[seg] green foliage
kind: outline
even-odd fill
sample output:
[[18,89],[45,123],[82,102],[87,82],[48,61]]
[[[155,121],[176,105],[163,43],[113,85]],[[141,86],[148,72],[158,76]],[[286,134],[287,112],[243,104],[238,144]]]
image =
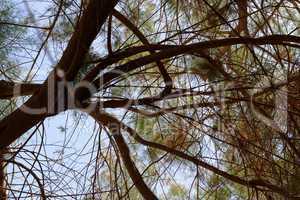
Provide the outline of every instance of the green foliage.
[[141,134],[146,136],[152,134],[154,129],[153,129],[156,122],[156,121],[155,117],[154,119],[150,119],[142,115],[137,115],[136,120],[136,131]]
[[186,188],[184,186],[176,184],[171,184],[171,185],[168,192],[167,197],[168,195],[168,199],[173,200],[179,200],[186,199],[187,192],[188,192]]
[[8,23],[18,23],[18,18],[16,14],[16,11],[11,2],[6,0],[2,0],[0,6],[0,65],[2,69],[0,74],[0,78],[2,79],[8,77],[13,77],[11,78],[17,77],[20,72],[20,68],[14,67],[15,65],[15,59],[17,58],[10,58],[10,54],[14,51],[18,49],[15,44],[21,39],[23,39],[25,31],[25,29],[17,26],[11,25]]
[[214,200],[229,200],[232,194],[232,190],[231,192],[228,187],[224,184],[224,180],[218,176],[214,174],[215,175],[212,175],[208,181],[208,184],[211,191],[214,191],[210,197],[209,198],[209,199]]
[[215,68],[206,58],[200,57],[193,57],[190,69],[189,68],[190,73],[198,75],[205,81],[213,81],[217,80],[222,77],[220,73]]
[[1,63],[5,61],[11,49],[11,45],[9,45],[9,39],[11,39],[13,37],[15,29],[10,26],[6,24],[1,24],[1,22],[12,22],[13,16],[12,18],[13,11],[8,1],[2,1],[0,5],[0,55]]
[[0,100],[0,120],[5,117],[5,116],[13,111],[15,106],[16,106],[15,103],[8,100]]

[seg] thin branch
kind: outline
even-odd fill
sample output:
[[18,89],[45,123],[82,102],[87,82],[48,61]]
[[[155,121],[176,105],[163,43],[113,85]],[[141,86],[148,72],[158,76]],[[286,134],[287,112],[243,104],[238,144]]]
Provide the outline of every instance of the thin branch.
[[265,180],[259,179],[249,180],[245,180],[237,176],[233,175],[232,175],[213,166],[205,162],[200,160],[193,156],[191,156],[181,151],[166,146],[162,144],[157,143],[148,141],[139,136],[137,132],[131,128],[121,122],[117,119],[110,115],[102,112],[103,113],[98,113],[98,118],[101,118],[101,122],[107,124],[112,124],[119,127],[124,130],[125,130],[138,142],[143,145],[164,151],[176,156],[177,156],[185,160],[191,161],[193,163],[206,169],[231,181],[245,186],[248,187],[252,187],[258,189],[260,188],[258,187],[266,188],[272,191],[280,194],[286,197],[289,197],[289,193],[283,189],[277,186],[272,184]]
[[96,110],[90,114],[101,126],[106,126],[110,130],[113,137],[117,145],[124,164],[132,180],[136,187],[144,198],[149,200],[158,199],[153,192],[152,192],[144,181],[139,171],[136,167],[130,156],[130,151],[120,131],[120,126],[115,126],[119,124],[115,124],[105,118],[103,118],[103,116],[98,109],[94,109]]

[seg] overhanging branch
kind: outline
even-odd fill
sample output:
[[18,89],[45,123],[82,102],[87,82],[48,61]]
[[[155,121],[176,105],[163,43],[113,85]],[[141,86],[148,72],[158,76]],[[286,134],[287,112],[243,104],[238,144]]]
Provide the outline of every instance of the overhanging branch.
[[[84,11],[76,26],[75,31],[70,40],[67,47],[62,56],[56,68],[58,68],[66,72],[66,79],[69,80],[74,80],[73,79],[82,65],[85,56],[89,49],[91,44],[94,40],[105,21],[115,5],[117,4],[118,0],[90,0],[88,6]],[[23,112],[24,107],[31,108],[47,108],[48,100],[48,95],[47,91],[48,87],[48,82],[52,81],[54,85],[57,81],[56,71],[52,71],[39,91],[28,100],[25,104],[5,118],[0,123],[0,149],[8,146],[27,131],[49,115],[50,114],[46,112],[38,114],[28,113]],[[56,102],[50,102],[54,104]]]

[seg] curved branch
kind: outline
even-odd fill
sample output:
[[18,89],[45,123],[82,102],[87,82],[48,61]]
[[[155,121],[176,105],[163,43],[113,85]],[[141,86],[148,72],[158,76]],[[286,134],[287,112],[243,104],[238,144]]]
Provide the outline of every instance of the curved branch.
[[[101,60],[98,60],[97,63],[101,62],[93,68],[84,78],[85,81],[91,81],[98,75],[100,71],[113,64],[125,58],[147,51],[156,50],[161,50],[158,52],[153,55],[143,57],[135,60],[130,63],[139,62],[139,66],[132,68],[134,69],[153,62],[156,62],[156,60],[164,59],[168,58],[182,54],[190,54],[195,51],[226,46],[241,44],[266,45],[271,44],[275,45],[278,44],[285,45],[293,47],[300,48],[300,37],[296,36],[288,35],[272,35],[256,38],[244,37],[234,38],[220,39],[195,43],[187,45],[169,45],[151,44],[147,46],[138,46],[132,47],[122,50],[111,55]],[[145,62],[140,62],[145,58],[150,59]],[[94,82],[98,82],[102,79],[98,79]],[[94,85],[99,87],[99,84]]]
[[[113,15],[130,29],[139,39],[147,48],[150,44],[149,41],[147,39],[139,29],[124,16],[121,13],[114,9],[113,11]],[[172,84],[172,79],[168,73],[163,63],[159,60],[157,60],[156,63],[161,74],[162,74],[165,84],[165,89],[161,92],[161,96],[165,96],[169,94],[171,92],[173,83]],[[154,54],[155,52],[155,51],[151,49],[149,50],[150,54]]]
[[108,127],[118,147],[121,156],[125,166],[130,176],[136,187],[144,198],[149,200],[158,199],[153,192],[149,189],[147,185],[144,181],[141,175],[130,156],[130,151],[123,137],[120,132],[120,128],[119,123],[117,124],[109,120],[106,120],[97,108],[96,110],[90,114],[99,124]]
[[39,195],[41,195],[41,199],[44,200],[48,199],[47,198],[45,192],[44,187],[39,178],[34,172],[23,164],[12,160],[8,160],[7,162],[9,162],[18,166],[24,169],[30,174],[31,174],[34,179],[35,179],[38,184],[41,194]]
[[250,180],[245,180],[237,176],[232,175],[213,166],[205,162],[200,160],[193,156],[191,156],[183,152],[166,146],[158,143],[152,142],[145,140],[136,133],[136,131],[129,127],[124,124],[117,119],[110,115],[106,113],[100,113],[98,117],[102,119],[100,120],[104,122],[107,124],[116,124],[124,130],[125,130],[138,142],[143,145],[161,150],[189,161],[210,171],[231,181],[245,186],[248,187],[257,188],[261,187],[266,188],[272,191],[280,194],[287,197],[289,196],[289,193],[285,190],[264,180],[260,179]]
[[201,42],[188,45],[151,45],[148,47],[152,50],[160,50],[162,51],[153,54],[130,61],[122,65],[117,66],[112,70],[104,74],[95,80],[93,83],[95,87],[100,89],[114,79],[120,76],[136,69],[145,65],[161,60],[166,59],[184,54],[189,54],[194,51],[206,49],[215,48],[226,46],[243,44],[262,45],[289,45],[300,48],[300,37],[296,36],[288,35],[271,35],[257,38],[245,37],[234,38],[220,39]]

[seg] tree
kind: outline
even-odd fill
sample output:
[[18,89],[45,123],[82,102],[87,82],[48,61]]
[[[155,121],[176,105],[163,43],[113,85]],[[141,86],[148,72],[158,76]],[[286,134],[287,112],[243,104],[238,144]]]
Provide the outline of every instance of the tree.
[[[14,24],[17,21],[15,17],[16,11],[13,7],[11,3],[8,1],[3,0],[0,6],[0,44],[1,74],[0,86],[2,99],[5,98],[5,91],[7,88],[11,89],[12,85],[10,81],[5,81],[5,79],[10,80],[14,79],[18,75],[20,70],[18,68],[14,67],[15,63],[11,57],[10,57],[13,51],[18,50],[14,45],[20,38],[21,32],[23,35],[24,31],[21,27],[10,26],[9,22]],[[6,176],[5,169],[5,164],[4,160],[8,152],[7,148],[0,149],[0,195],[2,199],[7,199],[6,193],[7,193],[6,189],[5,176]],[[8,114],[12,112],[15,106],[15,101],[5,100],[0,100],[0,119],[2,119]],[[6,97],[9,98],[9,96]]]
[[[33,12],[41,2],[23,2],[28,11],[25,22],[13,22],[6,20],[3,26],[21,27],[31,30],[32,43],[24,44],[25,39],[18,42],[24,51],[13,51],[12,57],[17,58],[26,55],[25,59],[15,60],[18,70],[25,66],[19,81],[3,79],[0,94],[1,99],[15,99],[18,107],[7,113],[0,123],[0,149],[10,149],[9,158],[3,159],[7,166],[7,191],[9,198],[64,198],[68,197],[91,199],[142,199],[288,199],[299,198],[299,161],[300,157],[299,132],[299,40],[298,33],[299,3],[295,1],[206,0],[132,1],[105,0],[99,1],[60,0],[48,2]],[[9,66],[7,57],[3,57],[3,65]],[[1,70],[1,76],[6,78],[7,72]],[[47,120],[52,120],[53,125],[47,126]],[[8,51],[11,46],[5,46],[3,51]],[[52,129],[57,125],[57,133]]]

